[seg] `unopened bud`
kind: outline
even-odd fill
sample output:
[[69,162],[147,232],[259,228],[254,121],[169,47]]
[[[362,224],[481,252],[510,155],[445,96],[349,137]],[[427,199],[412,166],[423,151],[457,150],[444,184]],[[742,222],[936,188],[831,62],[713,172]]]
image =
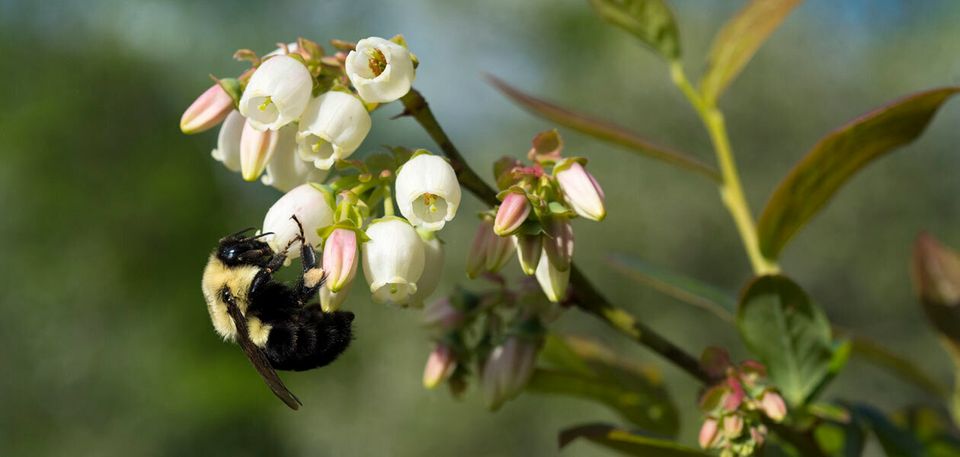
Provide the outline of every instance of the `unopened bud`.
[[510,237],[500,237],[491,231],[492,237],[487,245],[487,250],[485,267],[487,271],[494,273],[498,272],[510,259],[515,248],[513,239]]
[[510,192],[504,198],[498,209],[494,224],[494,232],[500,236],[507,236],[512,234],[517,231],[530,214],[531,210],[531,206],[525,194],[521,192]]
[[575,159],[568,159],[554,168],[554,174],[563,192],[565,198],[575,212],[582,217],[597,221],[603,220],[607,216],[604,203],[605,197],[603,191],[593,176]]
[[718,435],[718,422],[712,418],[707,418],[700,429],[698,441],[702,449],[709,449],[713,445]]
[[915,286],[925,312],[935,328],[955,345],[960,345],[960,255],[940,243],[930,235],[922,233],[915,242],[912,269]]
[[321,288],[319,293],[321,308],[324,312],[332,312],[340,309],[341,305],[345,302],[354,283],[355,282],[349,282],[338,292],[332,292],[326,284]]
[[430,389],[434,388],[451,375],[456,368],[457,362],[453,352],[449,347],[443,344],[438,344],[430,354],[424,370],[423,379],[423,383],[426,388]]
[[535,274],[542,254],[542,249],[543,243],[541,235],[534,235],[516,234],[514,239],[520,265],[524,274],[529,275]]
[[488,246],[496,237],[493,231],[493,221],[485,217],[479,224],[471,245],[466,262],[466,268],[467,276],[472,279],[478,276],[483,272],[485,268],[488,250]]
[[543,240],[544,246],[544,251],[553,267],[560,271],[568,271],[572,262],[572,258],[574,249],[574,238],[573,229],[568,218],[561,217],[552,217],[544,222],[544,229],[546,233]]
[[540,257],[536,271],[536,278],[548,300],[556,303],[562,301],[565,297],[571,271],[569,268],[564,271],[558,270],[550,260],[546,250]]
[[425,326],[442,331],[449,331],[457,329],[464,321],[466,316],[461,310],[452,305],[448,297],[444,297],[430,303],[425,307],[423,317],[423,322]]
[[328,276],[327,285],[331,292],[339,292],[354,279],[359,261],[357,238],[356,232],[350,229],[336,228],[328,237],[324,246],[322,264]]
[[278,135],[276,131],[270,130],[263,131],[256,129],[248,119],[243,128],[241,136],[240,145],[241,173],[244,180],[249,181],[254,181],[258,179],[265,169],[267,164],[275,151],[278,140]]
[[738,414],[731,414],[723,417],[723,425],[724,433],[728,439],[733,440],[740,436],[743,430],[744,422],[743,417]]
[[233,109],[233,101],[229,94],[218,84],[214,84],[196,99],[183,114],[180,121],[180,128],[183,133],[192,134],[205,131],[221,123]]
[[783,398],[777,393],[772,391],[768,391],[763,394],[760,403],[760,407],[764,414],[776,422],[782,421],[785,417],[787,412],[787,408]]

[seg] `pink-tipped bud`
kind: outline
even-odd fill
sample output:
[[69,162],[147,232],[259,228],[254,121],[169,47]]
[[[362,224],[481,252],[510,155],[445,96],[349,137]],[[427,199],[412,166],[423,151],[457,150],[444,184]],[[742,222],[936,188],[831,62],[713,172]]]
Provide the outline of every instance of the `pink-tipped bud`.
[[424,326],[444,332],[457,329],[464,321],[466,316],[461,310],[452,305],[448,297],[444,297],[430,303],[424,309],[423,320]]
[[531,235],[517,234],[515,237],[515,242],[519,263],[524,274],[533,276],[536,272],[542,252],[543,241],[541,235]]
[[433,389],[452,374],[456,368],[457,362],[453,351],[447,346],[443,344],[438,344],[430,354],[425,367],[423,377],[423,383],[426,388]]
[[702,449],[709,449],[713,445],[718,435],[718,422],[712,418],[707,418],[700,429],[698,441]]
[[603,220],[606,216],[604,192],[595,179],[576,159],[568,159],[555,168],[554,174],[567,201],[575,212],[582,217],[597,221]]
[[255,128],[249,120],[245,123],[241,136],[240,145],[241,173],[244,180],[249,181],[254,181],[258,179],[265,169],[267,164],[275,151],[279,136],[276,131],[268,130],[261,131]]
[[774,421],[779,422],[783,420],[787,413],[787,408],[783,398],[777,392],[767,391],[762,395],[760,407],[764,414]]
[[357,234],[352,230],[339,228],[334,230],[327,239],[324,246],[322,264],[327,274],[327,285],[332,292],[339,292],[354,279],[359,261],[357,246]]
[[727,438],[733,440],[740,436],[743,431],[744,423],[743,417],[738,414],[733,414],[723,417],[723,430]]
[[483,219],[479,224],[469,251],[466,263],[466,268],[467,276],[472,279],[477,277],[484,271],[487,259],[488,247],[493,240],[497,238],[493,232],[493,222],[488,219]]
[[508,236],[517,231],[530,214],[531,210],[531,206],[525,195],[521,192],[510,192],[504,198],[498,209],[494,224],[494,232],[500,236]]
[[186,134],[199,133],[210,129],[221,123],[233,109],[233,100],[219,84],[214,84],[196,99],[183,114],[180,121],[181,131]]
[[544,247],[544,251],[553,267],[559,271],[565,271],[569,270],[572,260],[574,245],[574,234],[569,219],[562,217],[554,217],[544,222],[544,229],[546,233],[543,240]]
[[489,408],[495,410],[505,401],[514,397],[521,392],[533,374],[539,349],[538,341],[514,336],[508,338],[503,344],[494,348],[484,366],[481,383],[484,400]]
[[938,331],[955,345],[960,344],[960,313],[960,254],[943,245],[930,235],[923,232],[917,239],[914,246],[912,269],[914,286],[920,298],[920,302],[929,320]]
[[498,272],[510,260],[515,248],[512,237],[500,237],[491,231],[492,238],[487,245],[487,250],[485,268],[489,272],[494,273]]
[[745,394],[742,385],[738,379],[732,376],[728,376],[727,381],[727,385],[730,389],[729,394],[725,397],[723,407],[725,411],[732,412],[738,409],[745,398]]

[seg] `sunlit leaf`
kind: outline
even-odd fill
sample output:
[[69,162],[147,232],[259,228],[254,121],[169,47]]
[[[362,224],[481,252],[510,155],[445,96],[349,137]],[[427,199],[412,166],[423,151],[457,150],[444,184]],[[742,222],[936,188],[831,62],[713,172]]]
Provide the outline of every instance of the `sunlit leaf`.
[[707,69],[701,81],[700,88],[704,99],[712,103],[718,99],[724,90],[735,78],[764,42],[781,23],[784,19],[802,0],[752,0],[723,27],[715,38],[709,56]]
[[918,93],[901,99],[864,115],[831,133],[819,141],[776,188],[759,219],[758,232],[760,247],[764,256],[770,259],[776,259],[785,245],[833,196],[855,173],[871,161],[900,146],[910,143],[922,133],[940,106],[953,95],[960,91],[960,87],[947,87]]
[[793,405],[803,404],[829,374],[834,357],[832,346],[830,325],[820,309],[813,303],[799,286],[784,276],[761,276],[748,285],[741,299],[737,320],[741,336],[747,346],[767,367],[773,383],[779,388],[788,402]]
[[736,305],[736,301],[734,297],[727,293],[714,287],[699,281],[648,263],[629,255],[623,254],[613,254],[608,259],[609,264],[626,276],[677,299],[704,309],[727,321],[733,322]]
[[537,369],[526,387],[533,392],[571,396],[598,402],[610,407],[625,419],[642,428],[666,436],[673,436],[677,433],[679,421],[676,409],[657,372],[651,368],[642,366],[616,355],[613,351],[597,343],[581,338],[550,335],[540,358],[550,367]]
[[612,425],[602,424],[586,424],[566,429],[560,432],[558,439],[560,448],[579,438],[584,438],[593,442],[629,455],[648,457],[706,457],[710,455],[693,448],[686,447],[674,442],[649,436]]
[[719,182],[720,176],[715,168],[683,153],[654,144],[621,126],[561,107],[549,102],[524,93],[493,76],[488,76],[489,81],[499,90],[516,103],[525,109],[552,122],[602,140],[622,146],[633,152],[656,159],[674,166],[698,173]]
[[668,6],[661,0],[590,0],[590,3],[598,14],[606,21],[621,28],[637,37],[647,46],[669,60],[676,60],[681,54],[678,29],[672,13]]

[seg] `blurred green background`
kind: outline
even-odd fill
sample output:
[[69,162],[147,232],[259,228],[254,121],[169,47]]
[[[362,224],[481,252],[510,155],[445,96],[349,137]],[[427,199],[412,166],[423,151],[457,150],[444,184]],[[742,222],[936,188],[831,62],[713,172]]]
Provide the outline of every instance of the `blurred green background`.
[[[235,2],[86,0],[41,2],[0,0],[0,240],[0,455],[158,455],[469,455],[556,455],[556,430],[585,421],[620,422],[616,415],[600,406],[573,399],[524,395],[493,414],[484,409],[474,388],[460,401],[419,385],[430,343],[418,323],[418,312],[374,306],[358,286],[347,307],[357,313],[355,346],[330,368],[284,376],[306,407],[293,414],[270,394],[238,349],[220,341],[211,328],[198,285],[207,254],[221,235],[259,223],[278,191],[242,181],[209,157],[217,132],[188,137],[178,131],[179,115],[209,83],[207,74],[234,75],[244,67],[229,57],[237,47],[265,52],[300,35],[321,41],[403,33],[421,60],[417,82],[451,136],[475,167],[488,176],[492,160],[504,154],[524,155],[533,134],[550,126],[510,104],[482,80],[483,73],[493,73],[529,92],[627,125],[656,141],[712,161],[710,146],[697,118],[670,83],[665,65],[626,34],[604,26],[584,1],[312,1]],[[757,212],[776,183],[818,138],[839,124],[884,102],[916,90],[960,82],[960,3],[950,0],[816,0],[803,4],[760,52],[722,101],[751,204]],[[950,366],[912,295],[906,262],[916,232],[926,230],[960,248],[960,156],[957,145],[960,104],[949,102],[919,141],[864,170],[786,251],[782,266],[822,304],[833,321],[876,339],[950,383]],[[731,221],[707,181],[565,130],[569,152],[586,156],[608,195],[609,218],[601,224],[577,222],[577,260],[610,297],[695,354],[708,344],[729,346],[740,358],[745,353],[733,329],[710,315],[630,282],[605,265],[609,252],[628,252],[735,292],[748,279],[749,267]],[[685,417],[681,439],[693,444],[699,420],[694,403],[697,387],[687,376],[581,313],[571,310],[555,325],[558,330],[591,335],[661,369]],[[936,404],[936,400],[878,369],[855,359],[825,395],[875,403],[888,411],[910,404]],[[699,74],[711,37],[742,2],[674,0],[689,73]],[[436,149],[410,119],[390,121],[398,106],[379,109],[363,151],[385,144]],[[445,290],[463,280],[464,247],[472,235],[478,201],[466,197],[459,216],[443,233],[448,245]],[[576,443],[564,455],[609,455],[590,444]]]

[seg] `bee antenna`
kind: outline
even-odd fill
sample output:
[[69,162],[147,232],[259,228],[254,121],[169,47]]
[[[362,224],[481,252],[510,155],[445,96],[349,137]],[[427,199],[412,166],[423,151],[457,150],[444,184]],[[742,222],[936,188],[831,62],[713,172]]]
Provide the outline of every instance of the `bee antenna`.
[[274,232],[265,232],[252,237],[248,238],[248,240],[253,240],[257,239],[274,234]]
[[249,227],[233,234],[228,236],[227,238],[237,238],[249,231],[256,230],[256,227]]

